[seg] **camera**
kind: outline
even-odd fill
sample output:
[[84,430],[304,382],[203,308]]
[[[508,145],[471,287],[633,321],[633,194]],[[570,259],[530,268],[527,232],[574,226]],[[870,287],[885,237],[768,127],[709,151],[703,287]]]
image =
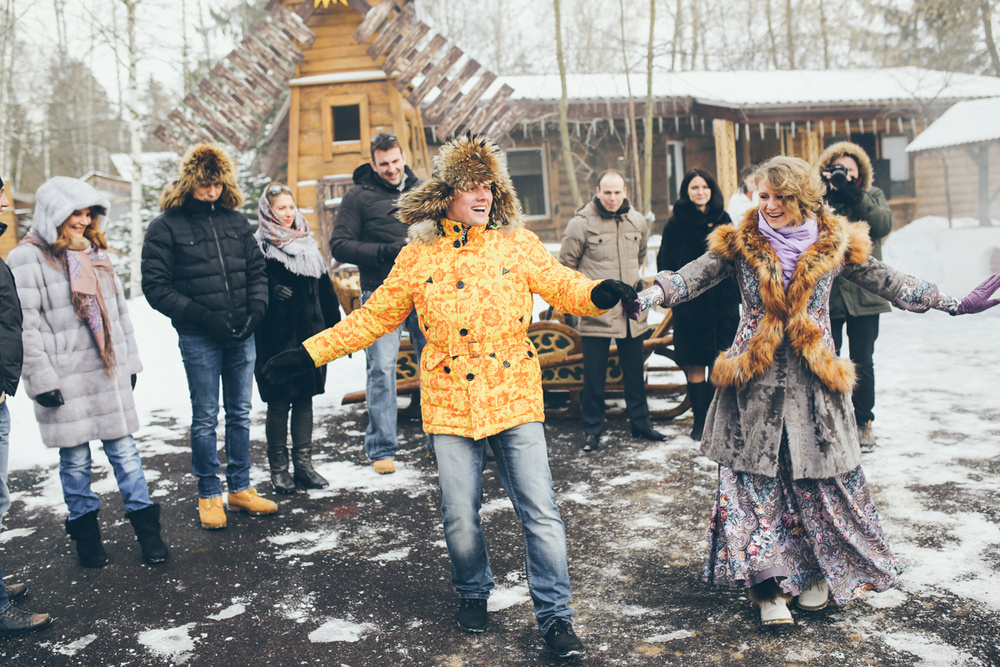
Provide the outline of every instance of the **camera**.
[[844,180],[849,180],[847,168],[843,165],[839,164],[832,165],[822,172],[823,178],[828,182],[834,180],[841,180],[833,178],[836,173],[843,174]]

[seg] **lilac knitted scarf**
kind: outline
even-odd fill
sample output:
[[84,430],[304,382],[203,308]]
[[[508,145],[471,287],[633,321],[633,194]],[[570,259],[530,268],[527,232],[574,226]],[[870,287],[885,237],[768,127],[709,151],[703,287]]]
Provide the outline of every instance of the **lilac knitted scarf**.
[[779,229],[772,229],[763,216],[759,211],[758,216],[758,227],[778,256],[782,267],[783,286],[787,290],[799,256],[818,239],[818,225],[816,220],[807,217],[799,226],[787,225]]

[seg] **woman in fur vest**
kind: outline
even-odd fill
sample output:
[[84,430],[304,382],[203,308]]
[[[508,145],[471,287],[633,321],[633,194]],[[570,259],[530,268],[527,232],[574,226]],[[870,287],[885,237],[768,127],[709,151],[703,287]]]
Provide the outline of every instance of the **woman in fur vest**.
[[141,365],[121,281],[112,269],[102,228],[109,202],[87,183],[70,177],[54,177],[38,188],[33,226],[17,248],[12,250],[7,261],[14,274],[23,314],[23,376],[45,446],[60,448],[60,479],[69,514],[65,528],[75,542],[81,565],[93,568],[104,566],[108,560],[102,544],[97,517],[101,501],[91,488],[91,440],[101,440],[115,475],[128,518],[138,538],[146,564],[166,562],[169,552],[160,537],[159,505],[151,503],[140,457],[131,434],[139,427],[132,391]]
[[749,587],[750,598],[759,605],[763,625],[793,623],[787,602],[796,596],[800,609],[819,610],[831,600],[840,606],[866,590],[883,591],[893,586],[904,567],[888,548],[862,468],[858,432],[850,395],[856,378],[853,363],[836,355],[830,330],[828,305],[833,279],[838,276],[884,298],[898,308],[921,313],[933,308],[955,315],[979,312],[1000,303],[990,297],[1000,284],[1000,274],[995,274],[961,301],[942,293],[935,285],[904,274],[872,258],[867,226],[835,215],[823,205],[823,188],[805,160],[776,156],[758,170],[759,208],[748,212],[738,227],[724,226],[709,235],[709,252],[676,271],[657,274],[654,286],[640,293],[635,313],[654,303],[671,307],[695,297],[727,277],[735,276],[741,290],[743,311],[733,345],[716,360],[711,378],[717,389],[707,417],[701,452],[719,464],[718,486],[709,529],[709,545],[703,579],[720,586]]
[[[730,277],[696,298],[673,308],[674,361],[684,371],[687,381],[687,391],[694,419],[691,438],[701,440],[706,414],[715,389],[707,380],[706,368],[711,367],[716,357],[733,339],[739,319],[739,294],[734,281]],[[708,235],[715,229],[732,221],[724,207],[722,192],[711,174],[699,167],[686,173],[680,187],[680,195],[665,226],[657,258],[657,271],[675,271],[705,253]]]
[[[312,396],[323,393],[326,379],[326,366],[320,367],[284,387],[277,387],[260,376],[259,369],[278,353],[298,347],[300,342],[340,322],[339,304],[327,271],[327,263],[310,234],[308,222],[297,209],[290,189],[281,183],[271,183],[259,199],[259,223],[256,237],[265,258],[270,297],[265,318],[255,334],[257,382],[261,398],[267,403],[266,424],[267,453],[272,484],[277,493],[292,494],[298,486],[308,489],[325,488],[329,483],[312,467]],[[289,460],[287,444],[290,413],[291,419],[293,477],[288,474]]]

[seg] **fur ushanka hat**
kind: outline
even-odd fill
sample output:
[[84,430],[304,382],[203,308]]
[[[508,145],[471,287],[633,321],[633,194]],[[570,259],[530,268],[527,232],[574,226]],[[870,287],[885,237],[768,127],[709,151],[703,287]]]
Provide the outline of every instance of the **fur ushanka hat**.
[[508,173],[502,152],[498,145],[489,139],[477,136],[462,136],[443,145],[433,159],[434,167],[432,177],[419,186],[404,194],[398,201],[398,219],[408,225],[431,221],[435,225],[443,218],[457,191],[481,184],[491,184],[493,198],[489,223],[494,223],[502,233],[511,233],[522,224],[522,207]]
[[204,183],[217,181],[222,183],[225,188],[217,201],[220,206],[229,209],[237,209],[243,205],[244,195],[236,177],[236,166],[233,159],[225,148],[218,144],[202,143],[193,145],[184,155],[179,166],[177,179],[166,187],[160,195],[160,207],[165,211],[179,209],[196,187]]

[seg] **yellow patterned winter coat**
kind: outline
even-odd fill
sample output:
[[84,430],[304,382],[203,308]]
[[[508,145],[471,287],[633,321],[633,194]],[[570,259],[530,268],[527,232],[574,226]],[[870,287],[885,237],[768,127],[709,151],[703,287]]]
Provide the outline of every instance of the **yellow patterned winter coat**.
[[544,420],[540,367],[535,348],[526,335],[531,318],[534,292],[560,311],[590,317],[605,312],[592,304],[589,293],[598,283],[558,263],[533,233],[523,228],[516,215],[511,220],[476,228],[441,219],[437,221],[425,219],[410,226],[414,240],[403,249],[387,279],[368,301],[338,325],[306,340],[304,346],[318,366],[363,348],[399,326],[414,307],[428,341],[421,358],[421,404],[424,432],[451,434],[479,439],[524,423]]

